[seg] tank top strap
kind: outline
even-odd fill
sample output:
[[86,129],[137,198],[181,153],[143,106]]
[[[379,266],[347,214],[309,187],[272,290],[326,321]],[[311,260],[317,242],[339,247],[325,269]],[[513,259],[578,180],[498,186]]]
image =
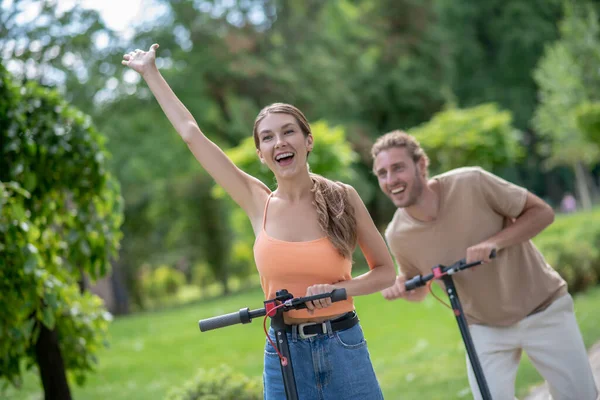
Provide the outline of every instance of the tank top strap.
[[273,192],[271,192],[268,197],[265,204],[264,212],[263,217],[262,230],[264,231],[265,229],[267,212],[268,206],[271,198],[273,194]]

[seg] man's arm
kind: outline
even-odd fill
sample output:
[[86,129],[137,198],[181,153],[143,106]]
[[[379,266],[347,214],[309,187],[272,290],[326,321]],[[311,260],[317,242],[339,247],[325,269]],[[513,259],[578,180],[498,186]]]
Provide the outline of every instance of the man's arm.
[[537,196],[528,192],[523,210],[513,223],[485,241],[467,249],[467,263],[482,260],[489,263],[491,251],[495,249],[499,250],[528,240],[534,237],[554,221],[554,211],[550,206]]

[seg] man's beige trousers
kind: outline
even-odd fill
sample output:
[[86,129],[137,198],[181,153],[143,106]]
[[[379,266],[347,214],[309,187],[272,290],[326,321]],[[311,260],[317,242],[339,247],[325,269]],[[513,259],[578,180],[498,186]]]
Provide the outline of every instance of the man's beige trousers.
[[[532,363],[547,382],[553,400],[600,400],[600,396],[593,376],[581,334],[575,318],[572,297],[568,294],[559,298],[543,311],[532,315],[509,327],[492,327],[480,325],[471,325],[470,330],[493,400],[515,400],[515,380],[522,351],[525,351]],[[467,356],[468,377],[474,399],[481,400],[480,391]]]

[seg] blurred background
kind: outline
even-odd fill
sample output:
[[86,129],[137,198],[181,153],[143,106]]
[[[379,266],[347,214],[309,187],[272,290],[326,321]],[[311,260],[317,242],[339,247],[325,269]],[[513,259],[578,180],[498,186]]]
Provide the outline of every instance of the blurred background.
[[[273,102],[288,102],[300,108],[311,122],[316,143],[311,170],[355,186],[382,232],[396,210],[380,192],[371,170],[370,146],[379,135],[398,128],[415,135],[432,159],[431,174],[476,164],[532,191],[556,208],[557,221],[534,241],[576,294],[577,315],[588,347],[600,340],[600,250],[600,190],[600,33],[598,1],[542,0],[186,0],[56,1],[0,0],[0,294],[0,378],[2,395],[13,399],[48,399],[261,398],[262,344],[261,323],[200,334],[197,319],[263,304],[252,252],[254,236],[247,218],[200,167],[171,126],[140,77],[121,65],[122,54],[158,43],[157,64],[175,92],[194,115],[205,134],[227,151],[236,164],[274,189],[274,177],[257,161],[251,136],[254,119],[261,108]],[[356,299],[375,367],[387,398],[428,399],[469,398],[462,343],[451,314],[432,299],[422,304],[387,303],[377,295]],[[517,376],[518,393],[523,396],[542,379],[526,361]],[[357,250],[354,275],[368,268]]]

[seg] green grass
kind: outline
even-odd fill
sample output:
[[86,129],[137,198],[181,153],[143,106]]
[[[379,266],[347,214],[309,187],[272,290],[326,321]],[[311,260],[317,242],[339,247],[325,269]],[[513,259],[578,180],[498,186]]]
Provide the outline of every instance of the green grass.
[[[258,308],[262,306],[262,293],[257,290],[224,298],[208,300],[193,305],[117,319],[111,326],[111,347],[101,353],[97,373],[91,375],[83,388],[72,385],[74,399],[121,399],[126,400],[161,399],[171,387],[179,385],[193,376],[198,368],[209,368],[224,364],[251,376],[261,376],[264,339],[261,319],[250,324],[231,327],[201,334],[196,323],[199,319],[235,311],[243,307]],[[387,302],[379,294],[356,298],[356,305],[365,332],[375,369],[387,399],[471,399],[466,376],[464,348],[452,313],[429,296],[423,304],[411,304],[403,301]],[[596,287],[575,297],[577,316],[587,347],[600,339],[600,287]],[[43,399],[36,374],[31,373],[25,376],[24,388],[19,392],[9,391],[7,399]],[[541,379],[526,358],[520,367],[517,382],[517,390],[520,397]]]

